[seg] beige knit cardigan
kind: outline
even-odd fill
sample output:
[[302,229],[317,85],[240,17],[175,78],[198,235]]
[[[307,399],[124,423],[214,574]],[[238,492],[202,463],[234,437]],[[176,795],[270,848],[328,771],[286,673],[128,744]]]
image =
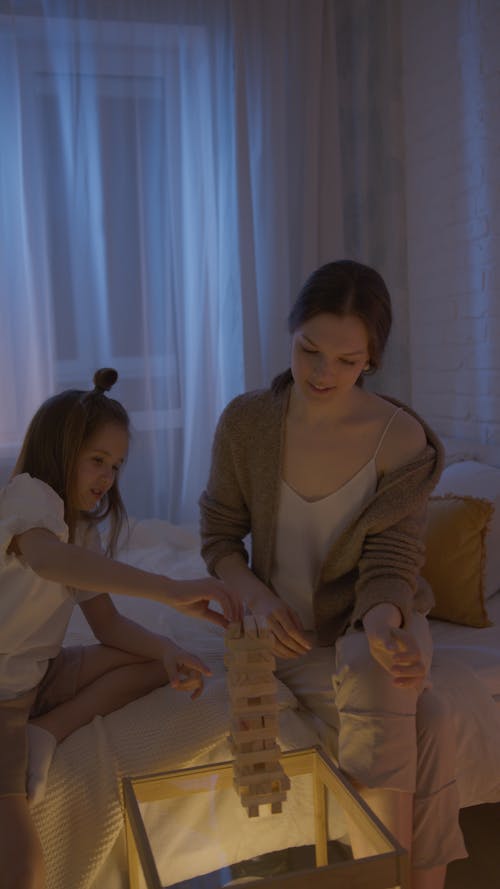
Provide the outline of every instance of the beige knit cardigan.
[[[365,613],[377,603],[391,602],[401,610],[404,624],[412,611],[426,612],[433,604],[432,590],[419,574],[425,555],[424,537],[428,496],[438,481],[443,465],[443,450],[438,438],[422,419],[406,406],[392,398],[387,399],[418,419],[427,435],[427,447],[418,459],[379,479],[375,494],[331,547],[323,564],[313,594],[313,610],[319,642],[331,645],[349,624],[358,624]],[[229,404],[221,415],[213,442],[211,468],[207,486],[200,499],[202,554],[210,573],[216,574],[218,561],[231,553],[240,553],[248,560],[244,538],[251,533],[252,571],[269,587],[272,570],[281,477],[285,423],[290,387],[283,391],[261,390],[240,395]]]

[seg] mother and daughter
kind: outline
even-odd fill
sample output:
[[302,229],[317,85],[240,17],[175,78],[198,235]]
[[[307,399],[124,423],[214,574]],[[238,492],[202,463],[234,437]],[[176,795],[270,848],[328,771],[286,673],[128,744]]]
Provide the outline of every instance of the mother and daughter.
[[[104,715],[168,682],[196,697],[210,671],[197,657],[120,615],[108,594],[148,597],[223,626],[241,618],[243,608],[266,617],[274,635],[278,676],[324,727],[324,743],[373,809],[410,853],[413,889],[443,889],[447,862],[466,855],[458,820],[459,804],[455,782],[453,722],[430,680],[432,645],[426,617],[433,595],[418,574],[424,559],[423,538],[427,498],[438,480],[442,464],[442,447],[430,428],[406,406],[363,389],[363,377],[379,367],[391,324],[391,305],[385,282],[375,270],[351,260],[322,265],[306,282],[288,318],[292,342],[290,369],[275,379],[270,389],[238,396],[222,413],[215,436],[209,480],[200,500],[202,552],[213,578],[180,581],[135,569],[111,558],[125,513],[118,489],[119,471],[129,448],[129,421],[123,406],[105,394],[117,379],[115,371],[97,371],[92,392],[66,391],[46,401],[32,419],[9,485],[0,492],[0,855],[4,889],[43,889],[43,855],[29,810],[42,796],[56,744],[98,714]],[[79,604],[99,644],[80,648],[61,647],[73,605]],[[106,517],[111,525],[108,553],[101,554],[96,524]],[[349,825],[354,854],[370,854],[353,825]],[[251,568],[243,539],[252,535]]]

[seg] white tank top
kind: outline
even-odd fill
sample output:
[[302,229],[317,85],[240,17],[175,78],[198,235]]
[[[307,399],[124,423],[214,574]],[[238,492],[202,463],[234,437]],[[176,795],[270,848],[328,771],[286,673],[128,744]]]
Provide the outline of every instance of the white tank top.
[[273,587],[281,598],[297,611],[306,630],[314,629],[312,598],[322,565],[331,547],[351,521],[360,513],[364,505],[374,495],[377,484],[376,458],[386,434],[400,407],[391,416],[384,429],[373,457],[349,480],[333,493],[317,500],[307,500],[297,493],[282,479],[277,522],[276,544],[271,579]]

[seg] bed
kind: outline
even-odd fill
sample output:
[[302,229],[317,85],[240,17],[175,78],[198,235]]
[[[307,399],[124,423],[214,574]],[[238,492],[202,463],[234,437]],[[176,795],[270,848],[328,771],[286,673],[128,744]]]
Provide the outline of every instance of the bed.
[[[155,603],[120,597],[120,610],[198,653],[212,666],[213,674],[198,702],[165,686],[105,718],[95,719],[59,745],[51,768],[46,798],[32,810],[46,854],[49,889],[124,889],[128,886],[120,777],[232,759],[227,742],[228,708],[223,660],[223,633],[213,625],[188,618]],[[476,453],[457,454],[444,472],[430,507],[427,561],[423,571],[439,593],[432,623],[435,651],[433,680],[452,700],[458,734],[457,777],[462,806],[500,801],[500,504],[500,470],[481,461]],[[250,825],[243,807],[235,822],[233,807],[221,797],[216,812],[207,810],[211,803],[188,802],[146,806],[143,814],[162,869],[160,874],[166,886],[179,883],[276,848],[296,847],[311,841],[304,831],[305,815],[312,806],[312,791],[305,778],[294,782],[281,816],[263,814]],[[180,528],[159,520],[130,521],[129,535],[121,541],[120,557],[131,564],[183,578],[204,575],[197,533],[194,528]],[[291,691],[278,684],[280,743],[284,750],[319,744],[322,729],[298,704]],[[89,643],[92,638],[78,608],[67,631],[66,644]],[[343,839],[345,831],[341,813],[331,814],[330,837]]]

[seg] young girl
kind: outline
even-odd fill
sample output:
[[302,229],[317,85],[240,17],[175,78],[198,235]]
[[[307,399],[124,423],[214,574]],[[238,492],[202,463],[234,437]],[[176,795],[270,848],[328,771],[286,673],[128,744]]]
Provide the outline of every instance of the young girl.
[[[423,539],[427,501],[442,468],[442,447],[433,432],[409,407],[363,389],[363,375],[378,369],[391,325],[391,300],[381,275],[363,264],[345,260],[326,264],[308,278],[288,318],[292,336],[291,367],[274,381],[270,390],[247,393],[233,400],[222,415],[215,436],[209,481],[201,499],[203,554],[210,571],[239,591],[252,612],[266,617],[275,637],[279,678],[291,688],[304,707],[320,718],[331,751],[370,805],[410,853],[413,889],[443,889],[447,862],[466,855],[458,820],[459,803],[455,780],[454,729],[445,701],[429,683],[432,646],[426,615],[432,604],[432,593],[418,574],[424,559]],[[356,854],[371,854],[351,825],[351,840]],[[250,568],[243,538],[252,532],[252,560]]]
[[[0,493],[0,853],[2,889],[41,889],[44,885],[42,850],[28,808],[43,797],[49,766],[57,743],[98,715],[104,715],[166,683],[197,697],[210,670],[196,657],[178,647],[169,639],[149,631],[119,614],[108,593],[150,598],[197,617],[203,617],[222,626],[242,616],[238,600],[224,584],[210,579],[181,581],[139,570],[110,558],[125,514],[118,487],[119,470],[126,458],[129,442],[129,419],[121,404],[105,395],[117,379],[117,371],[102,369],[95,374],[93,392],[67,390],[43,403],[30,423],[11,481]],[[62,648],[66,628],[74,605],[79,604],[99,644],[74,648]],[[96,523],[108,516],[110,523],[109,554],[101,554]],[[210,608],[210,601],[216,602],[222,611]]]

